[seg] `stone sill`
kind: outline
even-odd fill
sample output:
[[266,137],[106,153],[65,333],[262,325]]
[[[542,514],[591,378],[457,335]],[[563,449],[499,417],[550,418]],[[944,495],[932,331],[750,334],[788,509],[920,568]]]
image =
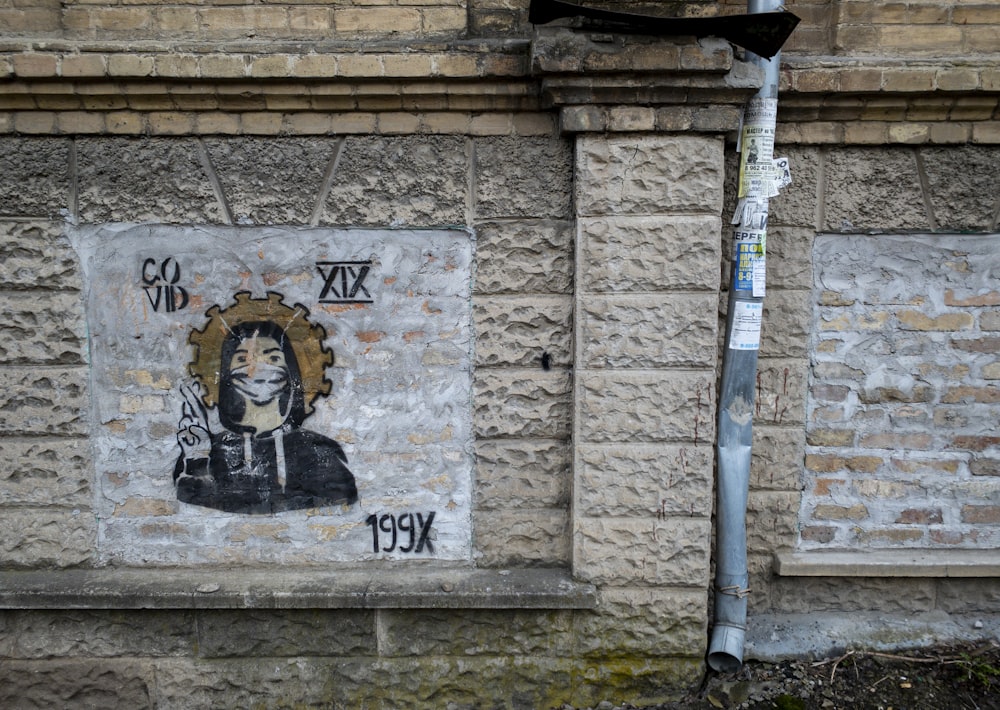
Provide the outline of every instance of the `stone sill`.
[[324,609],[345,608],[368,609],[590,609],[596,606],[596,589],[591,585],[573,581],[567,569],[477,570],[457,568],[431,570],[408,567],[389,569],[340,569],[114,568],[0,572],[0,609]]
[[791,577],[884,577],[937,578],[981,578],[1000,577],[1000,550],[927,550],[893,549],[862,552],[853,551],[777,552],[774,558],[774,571],[778,576]]

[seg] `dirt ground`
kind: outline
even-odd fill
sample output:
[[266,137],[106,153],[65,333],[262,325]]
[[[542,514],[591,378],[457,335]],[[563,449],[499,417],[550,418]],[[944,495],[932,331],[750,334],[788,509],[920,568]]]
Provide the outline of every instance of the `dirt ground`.
[[837,657],[816,661],[802,660],[773,663],[747,662],[739,673],[730,675],[710,673],[701,689],[683,701],[660,706],[657,710],[972,710],[1000,710],[1000,645],[994,642],[967,645],[943,646],[895,653],[849,652]]

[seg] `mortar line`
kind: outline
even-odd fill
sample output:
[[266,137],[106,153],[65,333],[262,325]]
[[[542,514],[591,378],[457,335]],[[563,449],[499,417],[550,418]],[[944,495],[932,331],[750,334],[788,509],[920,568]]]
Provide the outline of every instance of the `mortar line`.
[[826,163],[828,152],[828,148],[822,147],[819,152],[819,161],[816,191],[816,204],[814,212],[815,228],[816,233],[822,232],[825,221],[826,173]]
[[929,183],[922,154],[918,148],[913,148],[912,151],[914,155],[919,183],[921,187],[921,194],[925,209],[928,223],[930,230],[934,231],[938,229],[937,221],[936,221],[930,196]]
[[333,153],[330,160],[327,165],[320,190],[310,221],[310,226],[315,227],[319,226],[323,211],[328,197],[332,189],[343,151],[346,140],[346,138],[342,137],[336,141]]
[[224,188],[218,176],[203,138],[199,137],[197,140],[199,159],[209,181],[218,202],[223,212],[225,224],[232,225],[234,222],[231,208],[225,194]]

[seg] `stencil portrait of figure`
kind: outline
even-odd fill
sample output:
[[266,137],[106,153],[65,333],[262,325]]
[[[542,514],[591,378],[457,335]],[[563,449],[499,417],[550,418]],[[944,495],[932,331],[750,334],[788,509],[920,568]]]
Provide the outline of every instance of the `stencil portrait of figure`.
[[235,294],[235,304],[222,310],[217,304],[207,311],[208,324],[188,337],[196,352],[188,370],[196,382],[182,387],[183,403],[177,439],[181,449],[173,474],[179,501],[234,513],[263,514],[357,502],[357,489],[342,447],[332,439],[302,427],[313,411],[316,399],[329,394],[332,386],[324,373],[333,363],[333,353],[323,345],[326,334],[322,326],[308,322],[309,311],[303,305],[285,306],[280,294],[268,293],[265,299],[253,299],[247,291]]

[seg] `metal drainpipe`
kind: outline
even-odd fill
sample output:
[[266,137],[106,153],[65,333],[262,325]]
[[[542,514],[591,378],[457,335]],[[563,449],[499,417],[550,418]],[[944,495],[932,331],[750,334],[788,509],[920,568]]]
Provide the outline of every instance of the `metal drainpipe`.
[[[717,451],[718,461],[716,536],[715,618],[707,658],[709,666],[716,671],[735,673],[742,665],[747,616],[748,576],[746,541],[746,514],[750,467],[757,364],[764,291],[764,262],[768,198],[777,192],[771,188],[773,172],[772,159],[780,59],[780,52],[769,60],[750,53],[748,59],[765,70],[765,83],[745,108],[740,145],[740,198],[735,217],[733,265],[729,296],[719,406]],[[748,12],[752,14],[778,10],[782,0],[749,0]]]

